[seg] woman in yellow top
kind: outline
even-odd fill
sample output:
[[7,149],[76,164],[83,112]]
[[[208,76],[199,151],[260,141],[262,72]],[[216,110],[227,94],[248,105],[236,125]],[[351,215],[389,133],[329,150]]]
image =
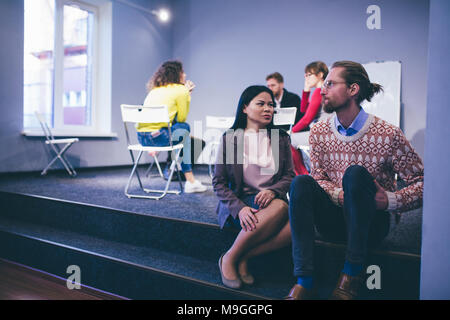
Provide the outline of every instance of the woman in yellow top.
[[[201,192],[206,191],[207,187],[201,184],[193,175],[190,157],[191,155],[190,135],[190,128],[189,124],[185,122],[189,111],[190,102],[191,98],[190,94],[195,86],[190,80],[186,81],[186,75],[183,70],[182,63],[178,61],[168,61],[163,63],[152,77],[147,85],[149,92],[144,102],[144,106],[155,106],[166,105],[168,106],[171,125],[173,144],[184,143],[183,156],[181,167],[186,179],[184,190],[186,193]],[[157,124],[139,123],[137,127],[139,142],[144,146],[169,146],[169,136],[167,124],[163,123]]]

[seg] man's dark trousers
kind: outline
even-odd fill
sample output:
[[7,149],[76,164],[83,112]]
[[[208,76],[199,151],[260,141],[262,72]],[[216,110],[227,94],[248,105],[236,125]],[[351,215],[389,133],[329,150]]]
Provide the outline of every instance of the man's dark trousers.
[[364,264],[368,248],[380,243],[389,232],[390,216],[389,212],[376,210],[375,196],[377,189],[370,173],[363,166],[353,165],[345,171],[342,182],[344,193],[344,204],[343,208],[335,205],[331,200],[328,195],[312,177],[307,175],[297,176],[292,182],[289,194],[290,198],[289,213],[292,236],[292,244],[294,267],[294,276],[313,276],[313,255],[315,234],[314,226],[325,239],[333,241],[347,241],[346,260],[352,263]]

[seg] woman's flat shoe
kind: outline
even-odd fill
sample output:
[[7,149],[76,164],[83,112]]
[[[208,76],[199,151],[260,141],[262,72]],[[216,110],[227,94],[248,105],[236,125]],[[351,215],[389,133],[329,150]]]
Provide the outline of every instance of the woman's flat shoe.
[[246,274],[244,275],[241,274],[239,275],[241,280],[242,280],[242,282],[248,285],[253,285],[255,281],[254,277],[252,277],[254,276],[250,274]]
[[225,253],[223,254],[222,254],[218,261],[220,273],[221,273],[221,278],[224,285],[230,288],[235,289],[239,289],[242,285],[242,283],[240,279],[230,280],[232,279],[227,279],[224,275],[222,271],[222,259]]

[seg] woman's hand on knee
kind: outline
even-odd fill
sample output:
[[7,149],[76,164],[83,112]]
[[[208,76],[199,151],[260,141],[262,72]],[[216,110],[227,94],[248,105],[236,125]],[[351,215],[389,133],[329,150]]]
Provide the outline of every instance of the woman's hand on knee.
[[243,230],[246,231],[252,231],[256,229],[256,225],[258,222],[258,220],[255,214],[256,212],[257,214],[258,210],[247,206],[243,208],[242,208],[239,213],[238,215],[240,220],[240,224]]
[[271,190],[261,190],[255,197],[255,204],[257,204],[260,208],[264,208],[268,206],[270,203],[275,197],[275,193]]

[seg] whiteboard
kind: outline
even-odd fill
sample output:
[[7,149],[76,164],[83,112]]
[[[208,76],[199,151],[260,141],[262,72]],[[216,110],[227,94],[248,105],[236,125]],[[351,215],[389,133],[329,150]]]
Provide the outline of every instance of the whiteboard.
[[360,104],[366,112],[373,114],[386,121],[400,128],[400,110],[401,104],[400,100],[401,78],[401,63],[398,61],[384,61],[382,62],[372,62],[363,65],[367,72],[372,83],[377,83],[383,86],[385,92],[376,93],[371,102],[365,101]]

